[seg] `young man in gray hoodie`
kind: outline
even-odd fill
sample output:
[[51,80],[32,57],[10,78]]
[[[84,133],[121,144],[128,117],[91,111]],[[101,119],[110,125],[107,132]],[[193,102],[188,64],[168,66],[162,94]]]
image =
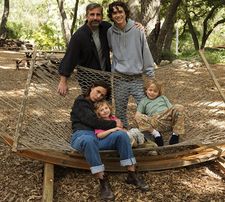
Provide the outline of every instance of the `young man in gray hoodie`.
[[119,1],[115,1],[109,5],[108,12],[108,16],[113,22],[112,27],[108,29],[107,35],[109,46],[113,54],[111,69],[119,75],[118,79],[114,79],[116,115],[118,117],[122,120],[125,127],[128,127],[127,115],[127,108],[129,96],[132,95],[135,99],[137,105],[144,96],[144,82],[143,75],[146,75],[148,77],[154,77],[154,63],[146,38],[144,32],[138,29],[134,26],[134,22],[129,17],[129,11],[127,5],[123,2]]

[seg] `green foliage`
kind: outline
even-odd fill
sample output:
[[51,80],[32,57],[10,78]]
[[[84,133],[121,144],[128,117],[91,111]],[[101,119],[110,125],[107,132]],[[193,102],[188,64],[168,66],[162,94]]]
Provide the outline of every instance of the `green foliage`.
[[186,49],[180,53],[177,57],[178,58],[184,60],[200,60],[200,58],[197,51],[194,49]]
[[[210,64],[225,63],[225,53],[224,49],[220,49],[206,48],[204,52],[204,54],[207,60]],[[199,55],[198,51],[197,51],[193,49],[187,49],[178,55],[177,58],[185,60],[196,60],[201,61],[201,59]]]
[[43,49],[53,49],[53,48],[57,49],[61,49],[66,46],[65,45],[59,31],[57,30],[56,26],[50,23],[48,24],[43,24],[36,28],[37,29],[32,29],[28,27],[25,27],[23,23],[21,22],[22,23],[10,22],[12,23],[8,23],[8,38],[25,40],[29,40],[34,41],[37,47]]
[[[35,41],[36,45],[42,48],[65,47],[63,40],[61,26],[61,18],[56,0],[10,0],[10,13],[7,25],[9,37],[33,41]],[[225,11],[224,0],[186,0],[182,2],[178,10],[177,17],[177,22],[181,22],[179,25],[179,52],[184,52],[184,56],[190,49],[192,53],[193,46],[193,42],[189,31],[185,25],[185,15],[187,12],[184,2],[187,2],[187,8],[192,20],[199,41],[199,43],[202,37],[202,24],[206,15],[211,9],[214,4],[219,4],[220,8],[214,14],[212,18],[209,22],[209,29],[218,21],[225,17]],[[97,2],[103,5],[104,9],[104,16],[106,20],[108,5],[114,0],[98,0],[94,1],[90,0],[80,0],[79,5],[79,15],[75,27],[77,28],[83,24],[85,20],[85,6],[91,2]],[[220,28],[216,29],[212,33],[209,38],[206,45],[211,47],[218,45],[224,45],[225,30],[224,25],[221,24]],[[64,6],[69,22],[72,22],[73,12],[73,8],[75,4],[75,0],[64,0]],[[170,0],[162,1],[162,6],[160,10],[162,21],[171,2]],[[173,54],[169,53],[163,53],[163,56],[173,58]],[[0,1],[0,15],[3,11],[3,1]],[[174,49],[175,45],[173,41],[173,45],[172,49]]]
[[38,30],[34,31],[32,35],[33,40],[34,38],[35,44],[38,44],[38,47],[42,49],[50,49],[54,48],[56,49],[60,49],[65,46],[62,39],[59,38],[61,38],[58,33],[54,25],[49,24],[46,24],[39,26]]
[[[183,34],[179,36],[179,52],[182,52],[188,49],[192,49],[193,47],[193,41],[190,34],[188,32],[184,32]],[[175,46],[175,44],[172,45]]]
[[177,57],[174,53],[170,51],[165,51],[165,49],[162,53],[161,58],[162,56],[162,60],[167,60],[172,61],[176,59]]
[[[190,17],[193,26],[193,30],[195,34],[199,44],[199,46],[204,46],[204,47],[208,46],[212,47],[220,45],[224,45],[225,30],[224,23],[219,25],[215,27],[216,23],[225,18],[225,0],[208,0],[204,1],[200,0],[184,0],[180,5],[179,9],[178,9],[176,17],[177,17],[176,24],[179,28],[179,52],[186,54],[190,50],[194,49],[194,44],[187,22],[187,18]],[[165,0],[162,5],[163,7],[162,11],[165,11],[168,6],[169,0]],[[213,15],[208,14],[214,9],[212,8],[218,5],[212,14]],[[205,31],[204,39],[203,41],[203,37],[204,23],[206,27]],[[210,34],[208,39],[205,36],[208,34]],[[174,49],[175,45],[173,42],[173,45],[172,49]],[[212,33],[208,32],[213,29]],[[206,38],[206,45],[204,42]]]
[[24,32],[23,28],[23,24],[21,23],[9,22],[7,25],[8,34],[8,38],[17,39],[21,38],[22,36],[23,30]]
[[7,24],[8,34],[8,38],[17,39],[30,39],[31,35],[33,31],[32,28],[27,27],[21,22],[8,22]]
[[213,64],[220,63],[225,63],[225,53],[224,49],[220,49],[206,48],[205,51],[205,56],[209,63]]

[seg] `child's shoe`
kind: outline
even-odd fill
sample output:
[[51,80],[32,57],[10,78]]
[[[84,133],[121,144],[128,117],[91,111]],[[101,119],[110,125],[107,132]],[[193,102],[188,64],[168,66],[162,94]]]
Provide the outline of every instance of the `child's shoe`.
[[155,143],[159,146],[163,146],[164,144],[164,142],[162,136],[160,135],[161,136],[154,137]]
[[171,145],[179,143],[179,135],[173,134],[170,139],[169,141],[169,145]]

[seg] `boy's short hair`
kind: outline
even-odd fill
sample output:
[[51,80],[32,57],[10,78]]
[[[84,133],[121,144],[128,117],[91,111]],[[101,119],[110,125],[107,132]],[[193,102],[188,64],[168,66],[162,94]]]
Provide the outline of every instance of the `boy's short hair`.
[[130,16],[130,12],[128,7],[126,3],[121,1],[116,1],[114,2],[110,4],[109,3],[108,10],[108,15],[107,15],[111,21],[113,21],[112,18],[113,8],[119,9],[118,8],[118,7],[122,7],[125,13],[126,17],[127,20]]
[[161,96],[163,92],[162,93],[163,89],[163,83],[159,81],[158,81],[155,79],[148,79],[145,83],[144,87],[144,91],[146,95],[146,91],[150,86],[150,85],[154,84],[159,91],[159,96]]

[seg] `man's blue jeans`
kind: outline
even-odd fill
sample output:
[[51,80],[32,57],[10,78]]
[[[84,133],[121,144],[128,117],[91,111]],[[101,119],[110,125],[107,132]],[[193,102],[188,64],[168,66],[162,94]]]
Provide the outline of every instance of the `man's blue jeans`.
[[120,156],[120,162],[121,166],[127,166],[131,165],[136,164],[136,160],[133,154],[132,148],[131,147],[130,140],[126,132],[122,131],[117,131],[112,133],[104,138],[97,138],[94,132],[95,131],[81,130],[77,130],[79,131],[75,131],[72,135],[71,142],[71,146],[75,149],[82,153],[85,157],[87,161],[90,165],[90,167],[92,174],[98,173],[104,171],[104,166],[101,160],[100,153],[99,155],[99,150],[117,150]]

